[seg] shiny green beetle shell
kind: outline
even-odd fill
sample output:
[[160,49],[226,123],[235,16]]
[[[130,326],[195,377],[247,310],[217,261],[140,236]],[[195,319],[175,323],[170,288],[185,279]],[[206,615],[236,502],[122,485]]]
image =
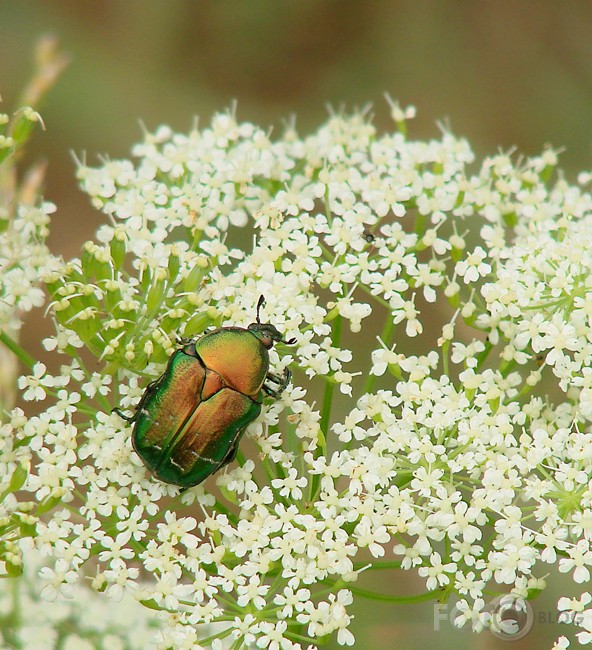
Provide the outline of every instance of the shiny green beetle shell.
[[172,355],[162,376],[147,387],[133,417],[127,417],[115,409],[125,419],[134,423],[132,438],[133,447],[151,473],[160,480],[186,488],[196,485],[234,459],[240,439],[246,427],[259,415],[264,394],[278,397],[290,381],[289,371],[280,377],[269,372],[269,350],[277,340],[291,345],[295,340],[282,341],[281,335],[273,325],[259,323],[259,310],[263,302],[260,298],[257,311],[257,322],[250,325],[248,329],[232,327],[218,329],[186,344]]

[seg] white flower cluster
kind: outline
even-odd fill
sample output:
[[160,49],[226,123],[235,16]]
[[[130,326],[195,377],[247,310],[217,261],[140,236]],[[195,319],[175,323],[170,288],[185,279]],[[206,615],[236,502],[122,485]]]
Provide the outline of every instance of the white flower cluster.
[[[291,127],[275,142],[263,131],[228,114],[216,116],[209,127],[180,136],[163,127],[133,150],[139,161],[109,161],[96,170],[82,165],[78,174],[93,203],[111,219],[81,256],[46,278],[59,331],[45,345],[73,357],[54,378],[40,366],[22,384],[26,398],[52,403],[32,418],[15,409],[2,431],[1,475],[12,476],[17,466],[31,467],[22,488],[31,494],[30,535],[51,566],[42,572],[44,599],[66,596],[90,572],[93,588],[116,600],[129,596],[158,611],[161,647],[310,648],[332,633],[340,644],[353,645],[351,604],[366,569],[394,557],[403,569],[416,569],[435,600],[458,600],[459,620],[480,629],[487,623],[487,594],[508,589],[526,598],[543,589],[551,564],[580,584],[590,580],[592,516],[592,317],[590,290],[592,220],[590,195],[554,176],[555,153],[516,163],[503,154],[486,160],[474,175],[467,167],[474,159],[467,143],[447,133],[433,142],[410,142],[401,131],[379,135],[365,115],[334,116],[313,135],[301,139]],[[183,493],[152,478],[130,446],[130,428],[109,410],[136,406],[148,377],[159,376],[178,336],[198,336],[207,326],[246,325],[253,321],[259,296],[265,295],[264,319],[297,344],[270,352],[274,373],[290,366],[294,379],[279,400],[269,403],[249,429],[237,463]],[[102,364],[93,372],[77,352],[85,345]]]
[[487,311],[478,318],[478,323],[489,331],[492,339],[497,341],[500,335],[504,343],[502,357],[508,362],[524,365],[531,359],[533,351],[540,358],[540,366],[526,379],[529,386],[538,383],[546,366],[551,368],[560,389],[570,397],[577,397],[577,412],[586,421],[592,420],[592,341],[589,335],[592,312],[592,257],[590,253],[592,245],[592,204],[589,195],[582,196],[572,187],[557,189],[559,200],[554,204],[556,213],[544,218],[537,216],[518,229],[512,246],[500,249],[495,282],[486,283],[482,291]]
[[[49,215],[56,210],[52,203],[40,202],[37,206],[23,202],[14,207],[14,215],[8,205],[0,207],[0,333],[17,340],[25,313],[43,304],[45,297],[40,281],[41,276],[55,266],[55,259],[50,254],[45,242],[48,233]],[[11,408],[15,402],[14,382],[17,371],[16,358],[4,345],[0,345],[0,408]]]
[[[145,648],[149,650],[156,650],[154,639],[157,628],[156,614],[147,609],[138,607],[136,601],[128,596],[118,602],[107,599],[80,584],[70,584],[68,598],[52,602],[50,607],[45,597],[54,585],[64,585],[64,580],[73,582],[65,569],[67,561],[62,559],[53,570],[45,566],[43,560],[29,539],[22,543],[26,558],[25,574],[19,579],[19,589],[0,590],[0,648],[24,648],[31,650],[124,650],[130,648]],[[40,599],[38,594],[39,576],[44,580],[46,593]]]
[[37,206],[20,204],[13,219],[0,219],[0,328],[16,332],[21,328],[23,313],[42,305],[44,301],[43,289],[39,285],[39,277],[50,269],[52,260],[45,242],[48,233],[49,215],[55,211],[55,206],[47,201]]

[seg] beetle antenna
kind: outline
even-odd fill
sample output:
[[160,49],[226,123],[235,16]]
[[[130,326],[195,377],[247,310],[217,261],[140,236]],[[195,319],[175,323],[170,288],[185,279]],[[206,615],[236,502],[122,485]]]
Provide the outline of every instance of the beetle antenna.
[[292,345],[296,343],[297,339],[295,338],[291,338],[287,340],[282,339],[281,338],[279,342],[283,343],[287,345]]
[[265,302],[265,298],[264,295],[260,295],[257,305],[257,313],[256,320],[257,324],[261,324],[260,317],[260,310],[262,306]]

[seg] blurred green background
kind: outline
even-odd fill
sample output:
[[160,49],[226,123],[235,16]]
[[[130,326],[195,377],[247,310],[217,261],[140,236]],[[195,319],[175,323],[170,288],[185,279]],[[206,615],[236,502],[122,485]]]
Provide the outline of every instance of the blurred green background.
[[[206,124],[213,113],[238,100],[238,118],[279,128],[283,120],[295,114],[301,134],[314,129],[327,117],[327,106],[352,108],[373,104],[378,127],[390,128],[389,112],[383,93],[418,108],[418,117],[410,124],[410,137],[426,138],[438,135],[437,121],[445,121],[456,134],[467,136],[478,157],[514,147],[527,154],[537,154],[546,143],[565,148],[560,163],[572,181],[579,170],[592,168],[592,2],[516,0],[497,2],[449,0],[428,1],[272,0],[227,1],[221,0],[97,0],[80,2],[5,0],[0,1],[0,93],[5,111],[12,110],[31,71],[33,47],[41,35],[53,33],[72,61],[40,109],[48,130],[37,133],[27,153],[30,161],[43,156],[48,163],[45,197],[58,204],[50,245],[67,257],[75,256],[102,220],[76,186],[71,152],[84,153],[92,164],[100,153],[122,158],[141,136],[140,119],[150,130],[163,123],[187,131],[196,115]],[[434,644],[461,649],[548,648],[564,628],[554,623],[557,594],[574,595],[573,583],[562,590],[558,584],[533,604],[536,624],[526,637],[509,645],[487,633],[479,635],[455,631],[446,620],[435,631],[433,604],[398,606],[359,601],[353,630],[360,648],[431,648]],[[419,582],[394,572],[379,580],[378,575],[366,576],[359,585],[402,595],[424,591]],[[26,328],[23,343],[30,350],[38,349],[40,338],[48,333],[47,324],[36,322]]]

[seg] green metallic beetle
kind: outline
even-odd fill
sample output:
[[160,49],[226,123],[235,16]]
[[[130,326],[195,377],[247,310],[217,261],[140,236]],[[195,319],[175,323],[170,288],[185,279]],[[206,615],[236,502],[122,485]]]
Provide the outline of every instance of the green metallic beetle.
[[276,341],[292,345],[296,339],[284,340],[274,325],[260,323],[260,311],[265,299],[261,295],[257,307],[257,319],[247,329],[236,327],[224,327],[207,333],[195,340],[182,340],[183,346],[173,353],[162,376],[148,385],[133,415],[125,416],[119,408],[114,409],[123,419],[134,424],[132,439],[133,446],[149,471],[159,480],[185,488],[195,486],[235,458],[241,436],[248,425],[260,414],[264,394],[277,398],[289,384],[291,373],[286,369],[282,377],[269,372],[269,351]]

